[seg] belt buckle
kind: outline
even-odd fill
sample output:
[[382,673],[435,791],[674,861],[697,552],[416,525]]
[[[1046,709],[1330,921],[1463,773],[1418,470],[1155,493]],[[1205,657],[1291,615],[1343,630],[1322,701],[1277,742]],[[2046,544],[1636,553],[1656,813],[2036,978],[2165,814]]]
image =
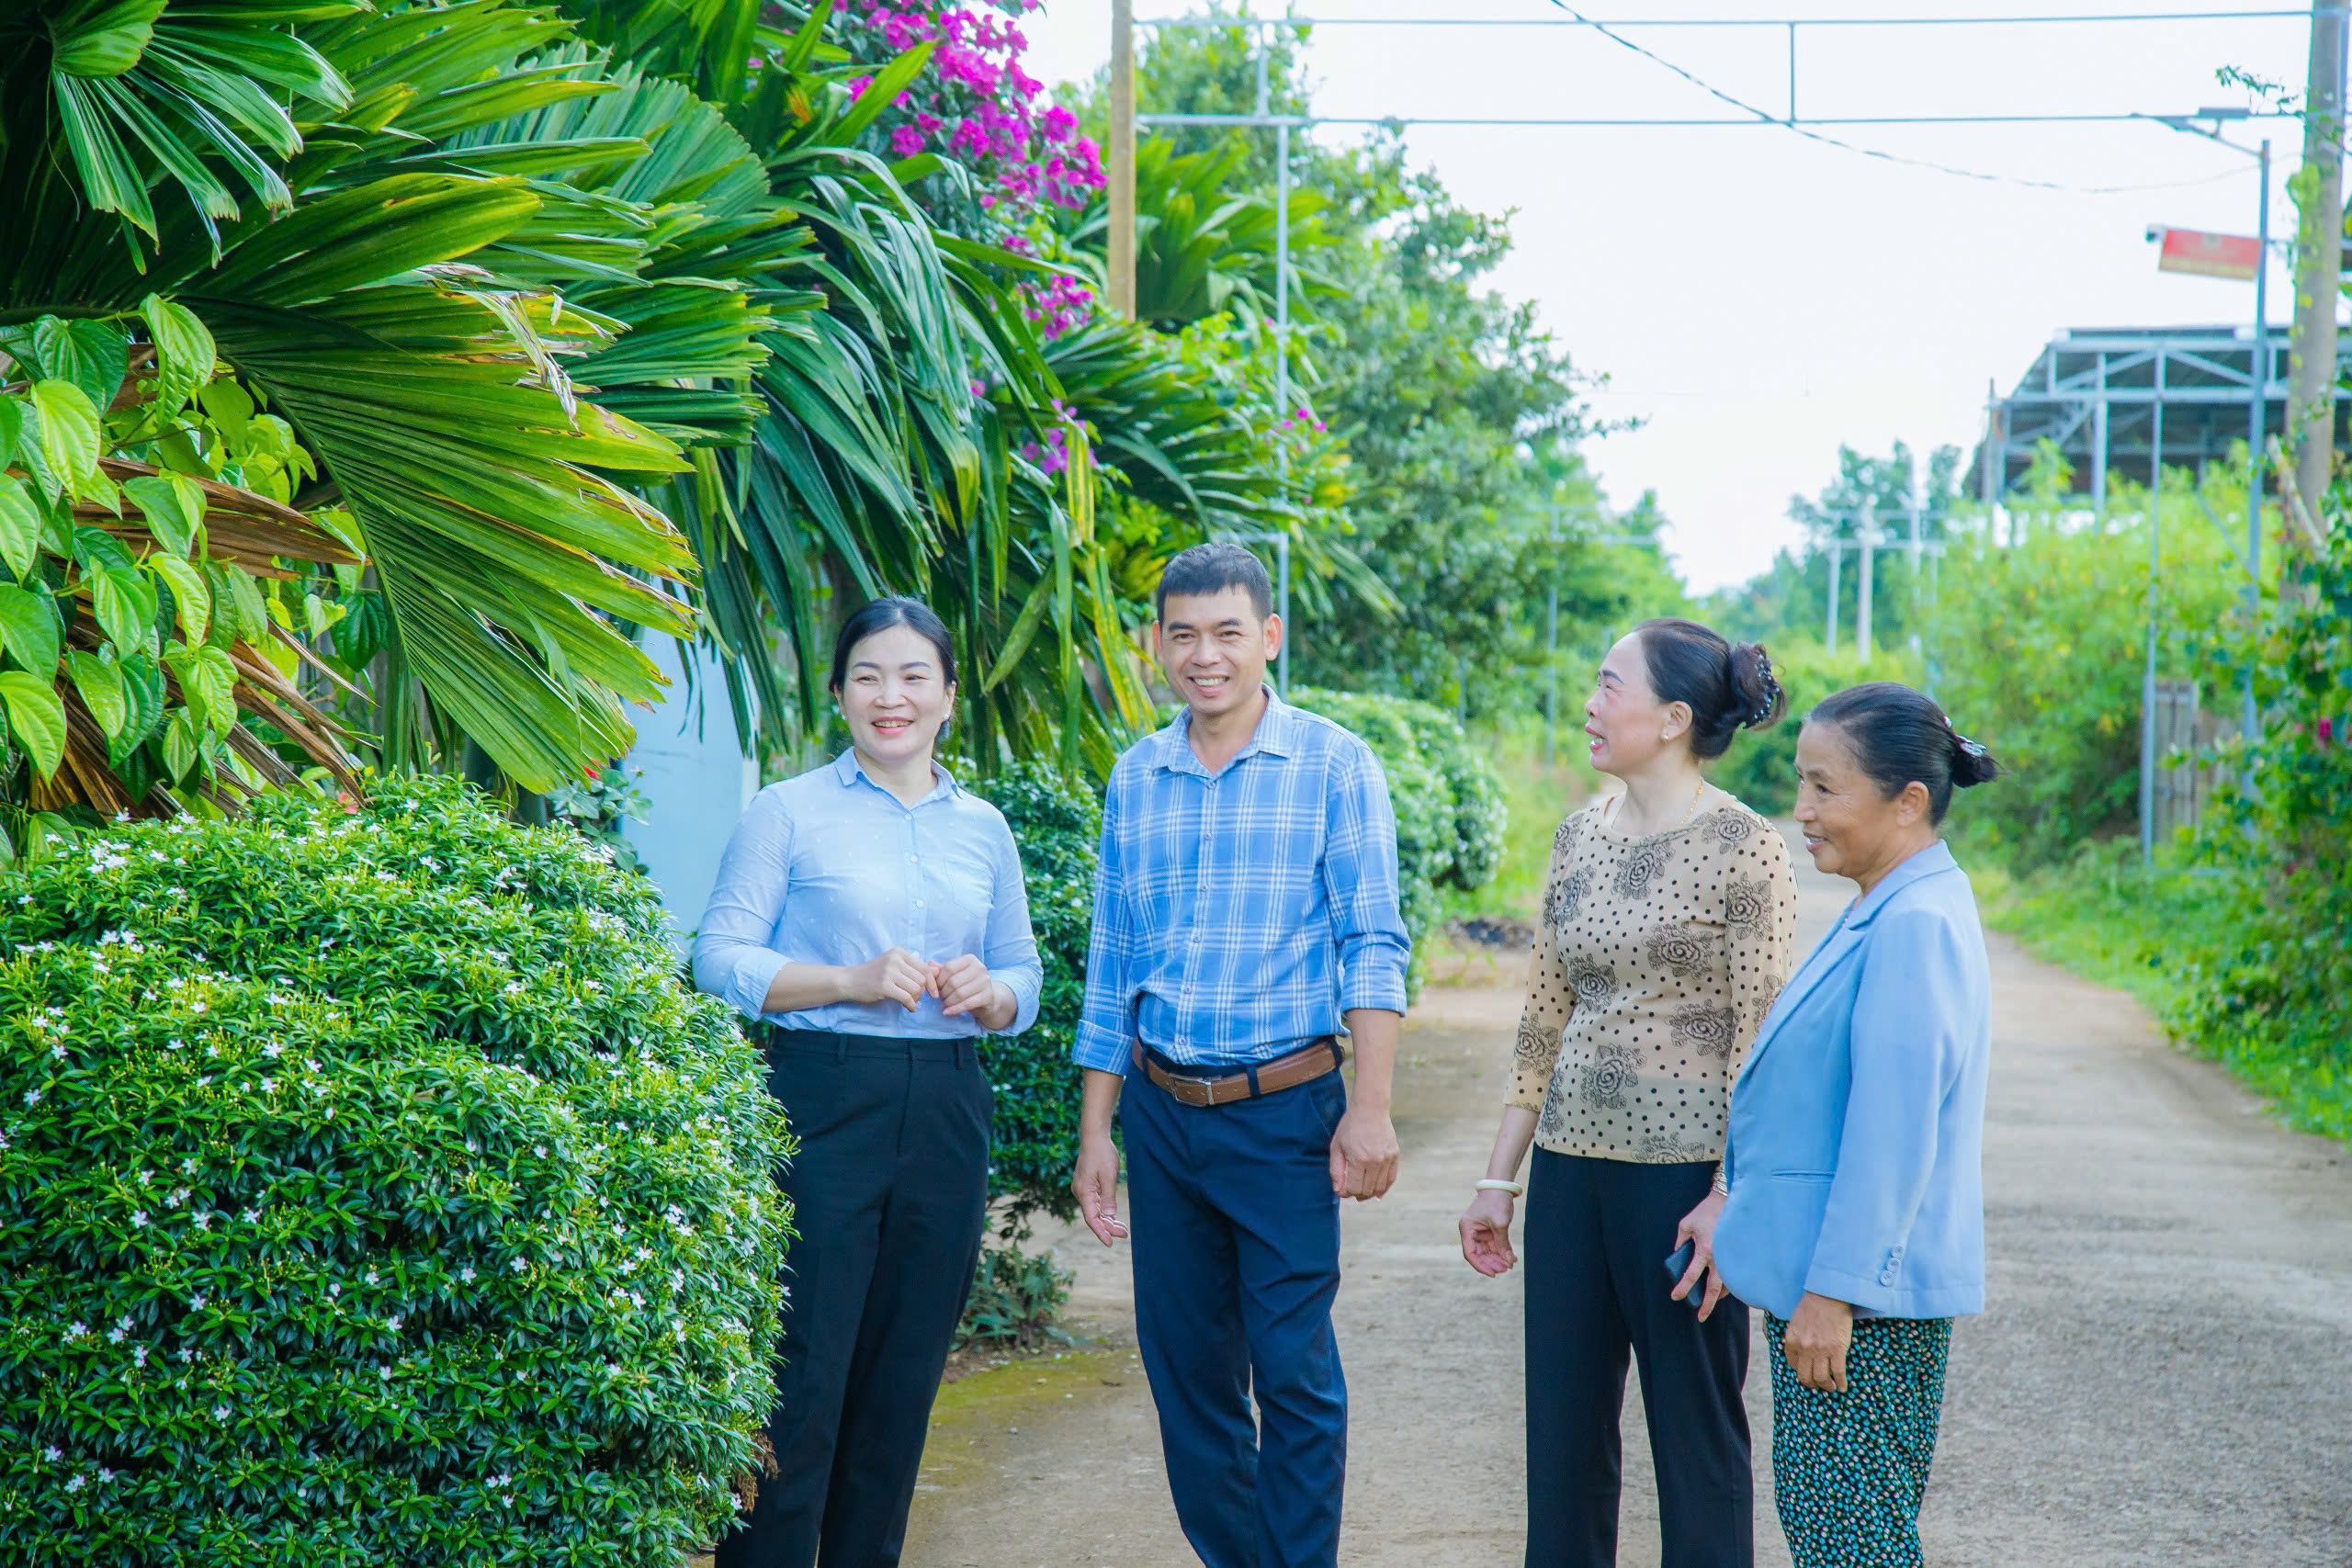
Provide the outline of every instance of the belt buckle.
[[1214,1108],[1217,1103],[1216,1081],[1205,1077],[1180,1075],[1170,1075],[1171,1083],[1176,1085],[1175,1097],[1182,1103],[1198,1108]]

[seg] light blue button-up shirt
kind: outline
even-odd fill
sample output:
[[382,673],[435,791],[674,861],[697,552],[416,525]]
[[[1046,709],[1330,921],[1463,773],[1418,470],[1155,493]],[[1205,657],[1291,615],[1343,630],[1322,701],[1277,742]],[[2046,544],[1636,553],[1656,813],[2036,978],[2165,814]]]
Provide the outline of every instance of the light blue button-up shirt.
[[1236,1066],[1270,1059],[1340,1029],[1349,1009],[1405,1010],[1409,941],[1400,917],[1395,818],[1383,772],[1366,744],[1335,722],[1285,705],[1272,694],[1253,739],[1214,774],[1191,750],[1188,713],[1128,750],[1114,766],[1106,799],[1084,1008],[1072,1055],[1081,1067],[1126,1071],[1136,1037],[1183,1065]]
[[946,1018],[936,997],[925,996],[912,1012],[895,1002],[842,1003],[778,1015],[762,1011],[775,975],[788,962],[853,967],[898,946],[934,964],[976,954],[1017,999],[1013,1033],[1028,1029],[1037,1013],[1043,979],[1018,855],[1008,824],[995,807],[966,792],[941,768],[933,792],[910,808],[865,775],[853,749],[827,765],[762,789],[745,812],[726,851],[693,951],[696,987],[727,1001],[744,1016],[788,1028],[872,1035],[951,1039],[987,1032],[970,1014]]

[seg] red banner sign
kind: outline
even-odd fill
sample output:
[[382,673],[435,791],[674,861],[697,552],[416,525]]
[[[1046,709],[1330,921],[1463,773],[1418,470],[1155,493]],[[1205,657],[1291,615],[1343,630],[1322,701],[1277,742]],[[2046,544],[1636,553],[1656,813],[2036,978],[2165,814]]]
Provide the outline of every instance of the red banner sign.
[[2162,234],[2159,270],[2250,281],[2255,278],[2262,246],[2256,238],[2168,228]]

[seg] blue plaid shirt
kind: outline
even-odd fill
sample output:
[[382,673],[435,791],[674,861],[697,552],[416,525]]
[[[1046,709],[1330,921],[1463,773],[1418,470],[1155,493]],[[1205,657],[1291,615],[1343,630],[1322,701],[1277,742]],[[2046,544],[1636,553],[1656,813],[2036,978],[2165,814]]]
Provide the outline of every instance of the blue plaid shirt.
[[1106,798],[1084,1010],[1072,1055],[1081,1067],[1126,1072],[1136,1036],[1179,1064],[1228,1067],[1270,1059],[1340,1029],[1342,1012],[1358,1008],[1404,1012],[1409,942],[1400,918],[1395,822],[1384,776],[1369,748],[1338,724],[1283,704],[1268,692],[1268,707],[1249,744],[1214,775],[1190,748],[1188,713],[1128,750],[1114,766]]

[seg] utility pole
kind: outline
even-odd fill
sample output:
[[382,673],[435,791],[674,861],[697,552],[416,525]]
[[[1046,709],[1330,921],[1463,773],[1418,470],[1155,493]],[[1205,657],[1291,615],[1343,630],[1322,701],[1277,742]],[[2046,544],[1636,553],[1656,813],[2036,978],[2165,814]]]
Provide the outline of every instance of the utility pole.
[[[2268,274],[2271,141],[2262,140],[2257,158],[2259,172],[2258,228],[2255,286],[2255,325],[2251,356],[2247,486],[2248,501],[2245,604],[2249,632],[2259,624],[2262,486],[2266,403],[2271,370],[2271,356],[2267,321],[2267,278]],[[2253,661],[2250,657],[2242,679],[2242,735],[2249,745],[2258,738],[2258,715]],[[2327,362],[2332,376],[2335,362],[2332,355]]]
[[1109,226],[1107,240],[1108,305],[1115,314],[1133,320],[1136,313],[1136,108],[1133,51],[1133,0],[1113,0],[1109,120],[1107,159]]
[[1827,542],[1828,561],[1827,612],[1825,639],[1825,652],[1835,655],[1837,648],[1837,636],[1839,608],[1839,568],[1843,543],[1833,533]]
[[1867,666],[1873,655],[1872,607],[1876,536],[1873,500],[1865,498],[1858,525],[1859,567],[1856,644],[1860,660]]
[[2331,478],[2336,371],[2337,309],[2344,227],[2343,159],[2346,54],[2346,15],[2339,0],[2316,0],[2312,14],[2303,150],[2304,174],[2310,183],[2302,203],[2296,285],[2296,309],[2290,356],[2290,393],[2285,447],[2294,457],[2299,490],[2316,515]]

